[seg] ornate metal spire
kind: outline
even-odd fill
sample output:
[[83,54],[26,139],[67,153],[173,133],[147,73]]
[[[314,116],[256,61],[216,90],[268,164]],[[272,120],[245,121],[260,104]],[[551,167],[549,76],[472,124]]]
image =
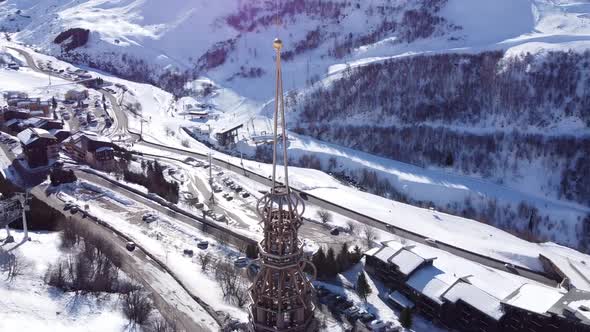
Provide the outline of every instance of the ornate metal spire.
[[[272,190],[259,200],[257,208],[264,227],[264,238],[259,244],[261,268],[251,287],[252,304],[250,310],[251,327],[253,331],[309,331],[315,329],[312,298],[313,287],[303,270],[308,263],[315,272],[313,265],[303,258],[302,244],[298,237],[298,230],[302,223],[302,216],[305,209],[304,204],[300,197],[289,189],[286,122],[283,98],[283,87],[281,65],[281,51],[283,45],[281,39],[274,39],[273,46],[276,51],[276,87],[274,123]],[[276,177],[279,143],[279,139],[282,145],[284,176],[284,184],[278,184]],[[281,135],[279,135],[279,117],[281,122]]]

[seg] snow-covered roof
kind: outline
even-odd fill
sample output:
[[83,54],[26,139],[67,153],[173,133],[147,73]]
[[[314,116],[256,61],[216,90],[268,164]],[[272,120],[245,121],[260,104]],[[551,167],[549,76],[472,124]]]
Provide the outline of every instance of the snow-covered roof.
[[23,122],[25,125],[29,125],[37,127],[41,126],[48,122],[46,119],[36,118],[38,117],[33,117],[23,121]]
[[389,262],[396,265],[401,273],[405,275],[409,275],[421,265],[425,262],[425,259],[418,255],[408,250],[402,249],[393,257],[389,258]]
[[388,295],[388,298],[403,308],[407,308],[411,309],[414,308],[415,304],[403,294],[398,291],[394,291]]
[[498,321],[504,314],[502,309],[500,300],[478,288],[470,284],[463,282],[458,282],[453,286],[444,294],[443,298],[455,304],[459,299],[475,308],[481,312]]
[[5,122],[4,125],[7,127],[12,125],[13,124],[22,122],[22,120],[20,119],[12,119],[10,120]]
[[98,152],[102,152],[104,151],[115,150],[111,147],[103,147],[99,148],[95,151]]
[[511,306],[523,309],[529,311],[541,314],[544,314],[564,296],[565,292],[562,291],[556,288],[552,288],[536,284],[524,284],[514,293],[506,299],[503,302]]
[[482,265],[429,246],[417,244],[411,251],[422,257],[428,257],[435,258],[431,264],[438,269],[463,280],[491,295],[499,299],[504,299],[514,292],[525,283],[530,283],[530,280],[519,276],[498,270],[489,268]]
[[572,289],[553,305],[549,312],[560,316],[573,316],[587,325],[590,325],[590,292],[577,289]]
[[47,131],[43,129],[33,128],[28,128],[17,134],[17,138],[21,141],[22,144],[27,145],[28,145],[34,142],[39,138],[56,139],[55,136],[54,136]]
[[590,260],[588,256],[575,250],[558,245],[554,243],[544,243],[540,246],[551,250],[546,250],[540,257],[551,262],[558,271],[559,273],[568,278],[570,284],[576,288],[581,290],[590,291]]
[[370,249],[363,254],[366,256],[373,256],[382,248],[378,247],[375,247]]
[[374,257],[382,261],[383,262],[388,262],[388,259],[397,253],[397,251],[396,250],[389,247],[382,247],[375,255],[374,253]]
[[590,300],[583,300],[579,301],[575,301],[571,302],[568,304],[568,308],[574,312],[581,315],[581,316],[585,317],[586,320],[590,322]]
[[439,304],[443,303],[441,296],[451,287],[457,282],[458,278],[455,277],[440,270],[434,266],[429,265],[420,269],[411,276],[407,283],[411,287]]

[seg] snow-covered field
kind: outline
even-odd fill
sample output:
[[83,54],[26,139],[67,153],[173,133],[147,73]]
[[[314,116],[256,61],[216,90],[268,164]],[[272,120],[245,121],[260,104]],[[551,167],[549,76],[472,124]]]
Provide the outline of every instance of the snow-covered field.
[[[51,233],[35,232],[29,234],[32,240],[12,252],[21,257],[22,263],[27,262],[28,267],[23,274],[11,282],[5,280],[4,275],[0,275],[0,331],[28,331],[51,332],[63,331],[67,332],[82,331],[125,331],[129,323],[120,310],[118,295],[103,294],[99,297],[91,294],[84,294],[66,293],[48,286],[44,282],[44,277],[49,265],[56,263],[62,254],[59,248],[60,244],[60,238],[59,233]],[[22,232],[13,232],[16,239],[22,238]]]

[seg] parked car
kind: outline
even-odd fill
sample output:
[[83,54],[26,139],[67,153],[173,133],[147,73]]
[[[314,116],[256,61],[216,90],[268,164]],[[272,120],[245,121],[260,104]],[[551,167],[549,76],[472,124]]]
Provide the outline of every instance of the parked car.
[[191,257],[193,257],[194,253],[192,249],[184,249],[183,251],[183,255]]
[[386,323],[383,321],[378,319],[370,322],[366,325],[371,331],[379,331],[383,330],[386,326]]
[[347,298],[343,296],[339,298],[337,298],[336,308],[338,311],[343,313],[345,310],[353,306],[355,304]]
[[135,250],[136,246],[134,242],[129,241],[126,245],[126,249],[131,252]]
[[359,319],[362,323],[366,324],[376,319],[376,317],[374,314],[366,312],[365,312],[363,313],[362,313]]
[[232,196],[227,196],[226,199],[227,201],[231,201],[235,198]]
[[248,263],[248,259],[245,257],[238,257],[234,262],[234,266],[241,268],[246,267]]
[[209,241],[199,241],[197,245],[198,248],[203,250],[208,248],[209,243],[207,242]]
[[70,207],[70,212],[73,214],[77,213],[79,211],[79,207],[76,205],[72,204],[71,209]]
[[64,210],[68,210],[72,208],[72,203],[68,202],[66,204],[65,202],[64,209]]
[[335,236],[339,235],[340,231],[336,226],[335,228],[331,229],[330,232],[331,235],[335,235]]
[[244,192],[243,194],[242,192],[242,197],[245,198],[247,198],[251,196],[248,192]]
[[345,310],[344,310],[343,314],[348,318],[348,316],[353,316],[351,315],[358,314],[360,312],[360,308],[356,306],[353,305],[353,306]]

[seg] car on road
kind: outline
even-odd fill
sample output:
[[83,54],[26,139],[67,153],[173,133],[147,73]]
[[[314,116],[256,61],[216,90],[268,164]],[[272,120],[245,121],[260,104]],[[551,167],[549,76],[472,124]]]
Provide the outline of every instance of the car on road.
[[239,267],[237,268],[242,268],[247,266],[248,264],[248,259],[245,257],[238,257],[234,262],[234,266]]
[[183,255],[190,257],[193,257],[194,253],[192,249],[184,249],[183,251]]
[[377,319],[370,322],[366,325],[371,331],[382,331],[386,326],[386,322],[385,322],[382,320]]
[[247,198],[251,196],[248,192],[244,192],[242,195],[243,198]]
[[130,241],[126,243],[126,249],[131,252],[133,252],[135,250],[136,246],[137,245],[133,242]]
[[226,199],[227,201],[231,201],[235,198],[232,196],[227,196]]
[[302,199],[307,201],[308,199],[308,195],[306,193],[300,192],[299,195]]
[[142,216],[142,220],[147,223],[150,223],[157,220],[157,216],[153,213],[149,212],[147,213],[146,213]]
[[336,227],[332,229],[331,228],[330,233],[331,235],[335,235],[335,236],[339,235],[340,231],[338,227]]
[[204,241],[199,241],[197,245],[198,248],[203,250],[207,249],[209,244],[208,241],[206,241],[202,240]]
[[505,268],[510,271],[512,272],[516,272],[517,271],[516,267],[512,264],[511,263],[508,263],[504,264]]
[[67,202],[66,202],[63,209],[66,210],[67,210],[71,209],[73,205],[71,204],[73,203]]
[[73,203],[70,209],[70,212],[73,214],[77,213],[80,210],[78,206],[74,204]]

